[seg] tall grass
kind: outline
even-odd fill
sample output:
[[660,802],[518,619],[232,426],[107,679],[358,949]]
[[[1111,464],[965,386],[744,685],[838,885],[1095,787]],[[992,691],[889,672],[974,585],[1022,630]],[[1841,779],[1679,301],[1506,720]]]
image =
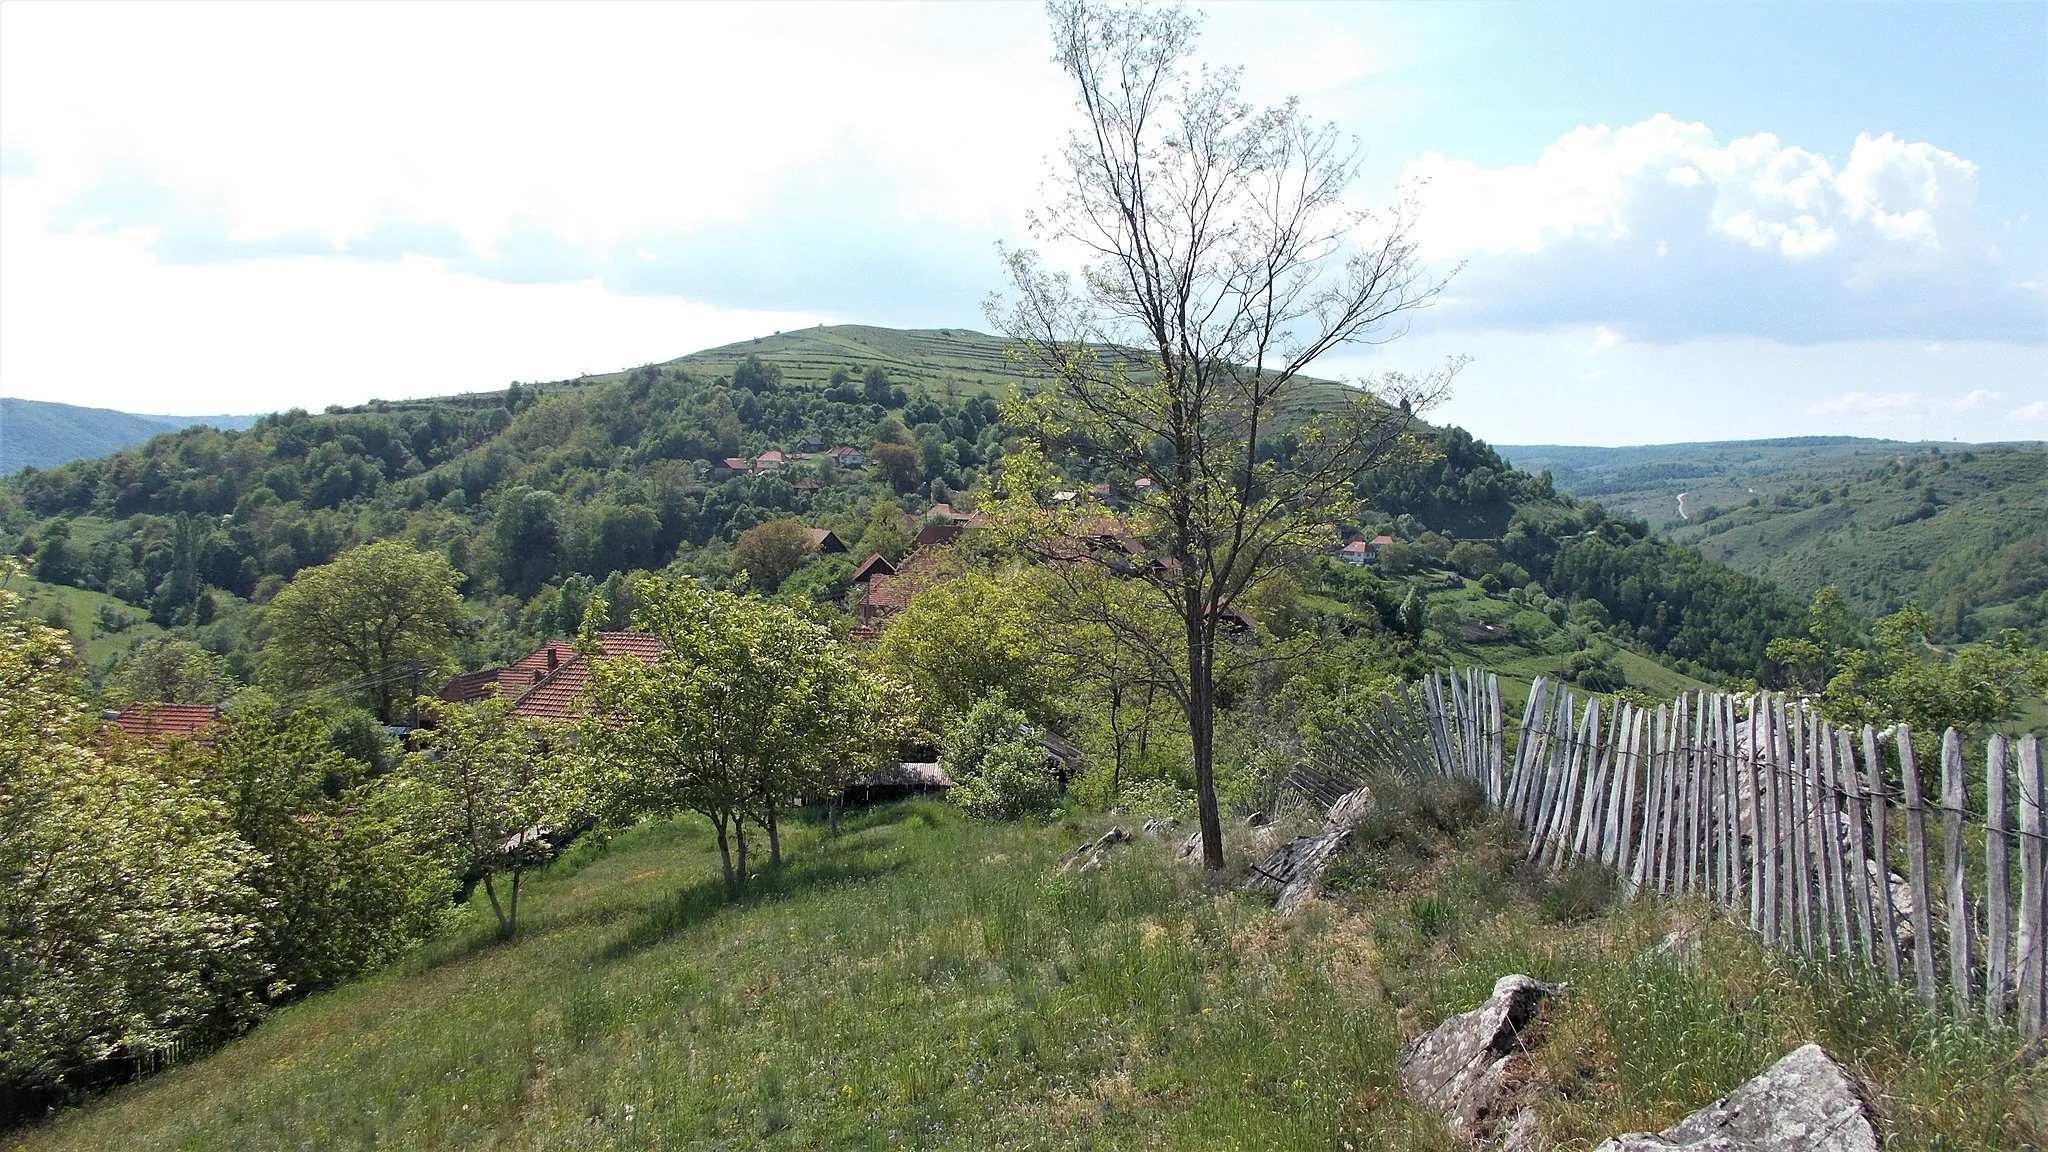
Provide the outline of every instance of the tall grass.
[[1394,1087],[1400,1040],[1481,999],[1497,976],[1513,969],[1573,984],[1551,1013],[1532,1096],[1553,1139],[1591,1142],[1625,1128],[1658,1128],[1749,1076],[1804,1038],[1820,1039],[1870,1079],[1903,1147],[2018,1147],[2040,1138],[2039,1084],[2001,1040],[1926,1031],[1905,1005],[1832,991],[1733,930],[1708,924],[1696,965],[1653,954],[1672,914],[1568,900],[1569,915],[1545,915],[1546,881],[1520,870],[1507,840],[1462,803],[1434,801],[1433,817],[1393,815],[1360,840],[1330,898],[1283,922],[1252,899],[1210,890],[1157,844],[1125,845],[1099,874],[1060,874],[1056,861],[1090,829],[976,826],[925,803],[879,809],[846,821],[839,837],[805,824],[791,834],[791,865],[729,901],[718,886],[715,851],[694,823],[647,827],[556,864],[531,889],[532,918],[518,939],[498,944],[481,918],[380,977],[288,1008],[240,1042],[22,1135],[23,1147],[1076,1148],[1455,1148],[1441,1121],[1410,1106]]

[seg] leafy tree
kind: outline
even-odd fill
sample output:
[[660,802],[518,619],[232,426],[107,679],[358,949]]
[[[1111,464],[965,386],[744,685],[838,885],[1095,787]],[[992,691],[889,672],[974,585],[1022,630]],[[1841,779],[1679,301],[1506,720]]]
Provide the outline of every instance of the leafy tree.
[[732,552],[731,565],[734,574],[746,573],[751,584],[765,592],[773,592],[815,552],[811,529],[799,519],[783,517],[756,526],[742,533]]
[[1036,743],[1021,711],[1009,706],[1003,693],[998,689],[980,698],[963,714],[944,740],[941,761],[956,784],[947,799],[970,815],[983,820],[1011,820],[1049,812],[1059,799],[1059,784],[1045,751]]
[[[493,697],[470,705],[450,705],[422,696],[418,706],[429,725],[419,753],[407,759],[406,773],[426,791],[434,825],[446,839],[451,860],[467,881],[481,880],[502,939],[515,935],[523,872],[552,858],[555,848],[548,835],[560,831],[584,807],[577,772],[563,751],[568,733],[512,718],[509,701]],[[501,897],[496,882],[500,875],[510,876],[509,890]]]
[[0,1095],[19,1101],[58,1094],[73,1075],[117,1056],[145,1057],[212,1028],[229,1028],[253,1016],[259,1006],[245,994],[261,982],[265,969],[256,934],[256,898],[242,877],[254,858],[203,792],[178,773],[161,771],[147,748],[100,754],[95,715],[78,683],[67,638],[23,616],[19,597],[0,587]]
[[863,397],[868,403],[889,406],[892,398],[890,382],[886,371],[880,365],[874,365],[865,370],[863,384]]
[[1822,712],[1838,723],[1849,725],[1903,723],[1920,732],[1938,733],[1949,727],[1966,730],[2013,718],[2024,701],[2048,691],[2048,652],[2032,647],[2017,630],[2006,630],[1993,640],[1959,646],[1951,655],[1933,647],[1934,621],[1926,611],[1913,605],[1881,619],[1872,628],[1872,646],[1859,646],[1849,639],[1846,612],[1838,590],[1831,586],[1818,593],[1809,611],[1807,637],[1772,640],[1767,654],[1799,686],[1810,692],[1818,683]]
[[500,580],[507,591],[522,597],[530,596],[559,569],[562,532],[556,497],[550,492],[515,487],[500,498],[496,515],[493,538],[499,566]]
[[349,681],[372,701],[374,711],[381,722],[391,723],[417,683],[438,673],[445,665],[454,629],[463,617],[456,573],[441,554],[418,551],[396,540],[382,540],[349,550],[332,563],[303,571],[273,599],[264,616],[270,630],[269,661],[290,684],[307,687]]
[[890,441],[877,443],[871,454],[871,459],[877,471],[897,494],[906,494],[916,489],[923,480],[919,450],[912,445]]
[[[1214,765],[1219,643],[1234,619],[1231,604],[1263,578],[1321,546],[1325,525],[1349,503],[1358,484],[1402,451],[1411,413],[1441,397],[1456,366],[1423,381],[1384,379],[1379,392],[1337,393],[1304,378],[1304,370],[1331,348],[1389,338],[1398,315],[1428,303],[1441,288],[1422,274],[1405,211],[1369,232],[1341,198],[1355,168],[1354,155],[1334,128],[1309,121],[1293,103],[1257,112],[1241,99],[1236,69],[1190,71],[1196,20],[1182,9],[1110,9],[1077,0],[1052,5],[1056,55],[1076,87],[1085,125],[1071,134],[1039,237],[1084,252],[1091,263],[1079,282],[1051,271],[1028,250],[1011,254],[1014,305],[991,318],[1013,339],[1038,388],[1012,415],[1046,444],[1074,451],[1122,491],[1146,478],[1157,493],[1133,519],[1142,561],[1131,569],[1171,605],[1183,624],[1186,660],[1176,688],[1190,728],[1205,866],[1224,866]],[[1283,435],[1296,450],[1283,466],[1275,451]],[[1106,349],[1138,349],[1138,361]]]
[[919,717],[928,729],[938,732],[988,694],[997,693],[1041,722],[1051,718],[1060,689],[1049,675],[1048,652],[1040,642],[1046,621],[1035,617],[1027,593],[1012,582],[970,572],[927,588],[914,595],[906,608],[891,619],[878,644],[881,666],[909,686],[919,703]]
[[734,384],[753,393],[771,392],[779,386],[782,376],[781,367],[764,363],[757,355],[749,354],[735,369],[733,375]]
[[144,641],[125,659],[114,679],[113,694],[117,700],[195,705],[218,705],[237,686],[224,661],[192,641],[173,635],[159,635]]
[[738,892],[748,876],[747,823],[769,833],[771,860],[779,862],[778,814],[807,796],[824,796],[892,751],[905,713],[902,688],[865,671],[827,629],[788,605],[701,587],[693,582],[649,579],[636,586],[635,625],[660,637],[664,650],[651,664],[632,659],[593,660],[581,740],[596,774],[593,788],[612,818],[693,811],[710,818],[716,832],[727,891]]
[[214,730],[212,747],[197,757],[196,767],[209,793],[223,806],[238,838],[260,854],[248,880],[260,899],[259,938],[271,975],[265,991],[269,999],[331,986],[387,961],[437,928],[447,905],[450,877],[419,826],[418,797],[399,780],[388,777],[360,781],[360,768],[336,750],[319,716],[303,711],[281,720],[261,711],[226,718]]

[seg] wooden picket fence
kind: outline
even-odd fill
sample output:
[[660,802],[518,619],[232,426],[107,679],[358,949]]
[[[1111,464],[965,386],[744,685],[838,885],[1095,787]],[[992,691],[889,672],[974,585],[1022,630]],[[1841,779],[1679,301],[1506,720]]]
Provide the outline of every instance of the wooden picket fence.
[[[2048,1028],[2048,836],[2039,738],[1991,736],[1974,766],[1953,728],[1937,742],[1921,741],[1903,726],[1889,732],[1838,730],[1805,703],[1779,695],[1688,694],[1653,709],[1584,695],[1542,677],[1533,684],[1509,759],[1498,677],[1469,668],[1406,686],[1331,742],[1331,755],[1296,771],[1290,783],[1324,802],[1376,772],[1394,771],[1469,779],[1526,834],[1528,860],[1556,869],[1591,861],[1614,871],[1627,895],[1699,895],[1726,909],[1772,943],[1825,967],[1867,972],[1914,989],[1924,1006],[2041,1036]],[[1939,794],[1922,789],[1921,756],[1939,757]]]

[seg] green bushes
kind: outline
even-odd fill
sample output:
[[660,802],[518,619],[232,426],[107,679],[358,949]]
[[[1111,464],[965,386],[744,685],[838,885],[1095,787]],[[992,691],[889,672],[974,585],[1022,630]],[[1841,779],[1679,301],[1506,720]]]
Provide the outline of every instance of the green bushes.
[[1021,712],[1009,706],[1000,690],[978,700],[945,737],[941,761],[956,783],[948,798],[970,816],[985,820],[1009,820],[1049,813],[1059,801],[1060,785],[1043,748],[1032,737]]

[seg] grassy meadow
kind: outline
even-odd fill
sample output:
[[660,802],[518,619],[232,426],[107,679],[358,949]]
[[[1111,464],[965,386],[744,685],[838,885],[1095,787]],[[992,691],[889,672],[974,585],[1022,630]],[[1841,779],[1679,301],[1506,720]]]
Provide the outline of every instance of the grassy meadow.
[[[716,882],[715,850],[699,821],[643,826],[604,845],[588,840],[529,885],[520,937],[499,945],[480,914],[382,975],[283,1009],[245,1038],[16,1135],[21,1150],[76,1148],[1457,1148],[1442,1121],[1407,1104],[1395,1086],[1401,1041],[1482,999],[1498,975],[1517,970],[1571,985],[1547,1016],[1531,1092],[1551,1140],[1581,1149],[1619,1130],[1661,1128],[1812,1038],[1854,1067],[1902,1148],[2019,1148],[2043,1139],[2043,1082],[2004,1038],[1921,1025],[1895,997],[1820,980],[1693,907],[1620,906],[1598,874],[1537,883],[1469,797],[1431,792],[1388,806],[1333,871],[1327,898],[1283,921],[1252,898],[1209,889],[1156,842],[1125,845],[1094,875],[1060,873],[1058,859],[1098,825],[980,826],[929,802],[884,807],[847,820],[836,838],[812,823],[793,831],[790,864],[729,903]],[[1655,952],[1674,924],[1703,927],[1697,962]]]

